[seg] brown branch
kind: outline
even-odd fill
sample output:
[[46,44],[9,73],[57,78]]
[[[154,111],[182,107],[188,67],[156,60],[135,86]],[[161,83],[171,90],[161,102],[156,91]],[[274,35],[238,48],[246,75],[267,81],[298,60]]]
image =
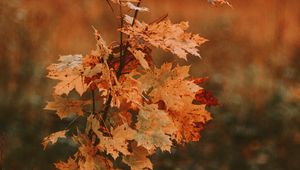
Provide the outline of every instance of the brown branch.
[[[122,54],[123,52],[123,42],[122,44],[123,38],[123,34],[124,33],[120,32],[120,65],[117,71],[116,75],[117,79],[119,79],[123,70],[127,52],[128,51],[129,43],[127,40],[125,47],[124,54]],[[104,122],[107,118],[110,107],[110,106],[112,99],[112,95],[110,94],[106,103],[105,102],[105,106],[103,116],[103,117]],[[124,23],[123,18],[122,7],[120,4],[120,12],[121,18],[120,16],[121,30],[123,27]],[[132,24],[130,25],[133,26],[138,15],[139,10],[135,10],[135,11]],[[141,3],[141,0],[137,3],[137,7],[139,7]]]
[[92,88],[91,92],[92,98],[92,114],[95,115],[95,92]]

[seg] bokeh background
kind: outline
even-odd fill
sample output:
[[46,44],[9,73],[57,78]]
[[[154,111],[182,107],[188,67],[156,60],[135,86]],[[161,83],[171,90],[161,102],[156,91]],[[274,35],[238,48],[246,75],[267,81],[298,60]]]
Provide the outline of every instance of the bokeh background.
[[[155,63],[159,65],[164,62],[174,61],[183,64],[192,64],[191,74],[201,76],[211,78],[204,86],[218,98],[221,105],[209,108],[213,114],[214,118],[203,132],[201,141],[174,148],[172,154],[160,153],[152,157],[156,170],[299,170],[300,152],[300,19],[300,0],[254,0],[248,1],[230,0],[234,8],[213,6],[205,0],[144,0],[143,5],[149,7],[151,12],[140,14],[139,18],[150,22],[166,14],[175,22],[185,20],[190,22],[190,31],[195,32],[210,40],[199,49],[203,58],[189,57],[187,62],[178,59],[160,51],[155,51]],[[118,34],[116,30],[118,23],[104,0],[0,0],[0,166],[1,170],[49,170],[54,169],[53,162],[66,159],[75,149],[66,142],[62,141],[44,151],[41,145],[41,140],[50,133],[65,128],[70,120],[61,121],[54,113],[42,110],[47,100],[51,100],[51,91],[55,82],[46,78],[46,66],[56,61],[59,55],[72,54],[87,54],[95,45],[92,26],[98,28],[108,43],[117,40]]]

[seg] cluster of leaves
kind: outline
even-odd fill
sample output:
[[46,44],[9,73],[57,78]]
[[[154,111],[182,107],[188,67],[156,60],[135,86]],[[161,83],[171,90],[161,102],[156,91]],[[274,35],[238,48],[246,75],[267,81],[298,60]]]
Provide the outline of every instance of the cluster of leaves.
[[[199,86],[207,78],[194,78],[189,75],[189,66],[182,66],[166,63],[159,67],[153,66],[151,54],[151,48],[156,47],[172,53],[185,60],[188,54],[200,57],[197,47],[207,41],[199,35],[185,32],[189,27],[187,21],[175,24],[166,18],[150,24],[136,20],[138,11],[148,11],[148,8],[140,7],[140,1],[134,0],[123,1],[112,0],[107,2],[112,6],[111,2],[119,5],[121,26],[118,30],[120,34],[120,41],[117,46],[113,45],[108,46],[95,28],[96,48],[86,55],[71,55],[61,56],[58,63],[48,66],[48,77],[60,81],[55,85],[53,95],[54,101],[48,102],[45,109],[54,110],[61,119],[80,116],[86,118],[86,124],[84,129],[78,129],[75,134],[70,134],[71,138],[78,146],[78,151],[65,162],[55,163],[56,168],[63,170],[70,169],[94,170],[103,169],[118,169],[113,161],[120,160],[133,170],[152,169],[152,164],[149,158],[157,149],[170,152],[174,143],[183,144],[193,141],[198,141],[200,137],[200,132],[208,121],[212,119],[211,114],[205,110],[205,106],[217,104],[216,98]],[[61,131],[52,134],[44,138],[43,144],[45,148],[57,142],[59,138],[66,138],[67,128]],[[123,15],[121,10],[125,7],[135,11],[134,17]],[[79,93],[78,98],[70,97],[72,92]],[[127,35],[126,42],[122,39]],[[93,94],[88,99],[88,94]]]

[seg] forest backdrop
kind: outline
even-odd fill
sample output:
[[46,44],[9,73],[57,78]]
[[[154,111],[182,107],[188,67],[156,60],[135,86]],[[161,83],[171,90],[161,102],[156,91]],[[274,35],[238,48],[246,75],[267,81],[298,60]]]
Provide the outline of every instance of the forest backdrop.
[[[192,74],[204,77],[209,77],[209,81],[203,86],[210,91],[219,99],[220,106],[208,108],[213,114],[214,118],[202,133],[202,139],[198,142],[175,148],[172,154],[161,153],[156,156],[152,157],[156,169],[201,170],[228,170],[235,169],[256,170],[260,169],[269,170],[297,169],[300,155],[300,76],[300,12],[298,8],[300,4],[298,0],[241,1],[235,0],[230,1],[234,8],[212,6],[204,0],[177,0],[147,1],[143,4],[151,9],[151,13],[140,15],[140,19],[150,22],[168,13],[171,20],[175,22],[183,20],[189,21],[192,33],[193,31],[210,40],[199,48],[202,58],[188,57],[188,63],[192,63]],[[60,143],[44,151],[41,142],[43,138],[52,132],[65,128],[67,122],[60,121],[58,117],[50,111],[44,111],[45,104],[51,97],[51,92],[54,82],[46,78],[46,66],[55,61],[59,55],[88,53],[90,49],[95,44],[92,26],[98,29],[108,42],[115,39],[118,35],[115,30],[118,26],[109,8],[104,0],[72,0],[68,1],[48,0],[39,1],[35,0],[2,0],[0,4],[0,135],[0,166],[4,169],[54,169],[53,162],[66,159],[75,150],[67,143]],[[183,65],[185,61],[170,56],[166,53],[156,52],[154,63],[160,65],[166,61],[175,60]]]

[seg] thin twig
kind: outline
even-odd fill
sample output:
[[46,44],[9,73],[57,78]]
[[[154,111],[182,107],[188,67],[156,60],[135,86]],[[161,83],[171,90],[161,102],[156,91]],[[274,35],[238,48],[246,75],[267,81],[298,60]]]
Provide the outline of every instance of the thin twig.
[[92,98],[92,114],[95,115],[95,91],[93,90],[91,90]]
[[158,23],[164,20],[168,17],[168,13],[164,14],[164,15],[149,23],[149,25],[156,23]]
[[[127,41],[125,46],[124,53],[123,52],[123,42],[122,44],[123,38],[123,34],[124,33],[120,32],[120,65],[117,71],[116,75],[117,79],[119,79],[123,70],[125,61],[126,59],[126,55],[128,50],[129,44],[129,42]],[[105,106],[103,116],[103,117],[104,122],[107,118],[110,107],[110,106],[112,99],[112,95],[110,94],[106,103],[105,102]],[[123,27],[124,22],[123,19],[122,6],[120,4],[120,12],[121,18],[120,16],[121,30]],[[132,24],[130,25],[133,26],[138,15],[139,10],[135,10],[135,11]],[[135,6],[139,7],[141,3],[141,0],[137,3],[137,5]]]
[[115,17],[116,17],[116,15],[114,10],[109,0],[106,0],[106,1],[110,8]]
[[110,106],[112,99],[112,95],[110,94],[106,103],[105,104],[104,112],[103,115],[103,119],[106,120],[110,107]]
[[[120,63],[119,68],[116,74],[116,75],[118,79],[121,74],[122,70],[124,66],[124,58],[127,56],[123,56],[123,33],[121,30],[120,35]],[[122,9],[122,5],[120,5],[120,29],[122,29],[124,25],[123,14]]]
[[[119,69],[117,73],[117,79],[118,77],[118,80],[121,75],[124,65],[124,64],[126,57],[127,51],[128,53],[129,42],[127,41],[126,43],[124,52],[123,57],[121,55],[120,61],[120,65]],[[138,12],[140,11],[136,10],[135,11],[132,24],[131,25],[132,27],[135,23],[136,18],[137,20]],[[139,7],[141,3],[141,0],[137,3],[137,5],[135,6]]]
[[66,127],[65,130],[67,130],[77,119],[81,116],[79,116],[75,117]]

